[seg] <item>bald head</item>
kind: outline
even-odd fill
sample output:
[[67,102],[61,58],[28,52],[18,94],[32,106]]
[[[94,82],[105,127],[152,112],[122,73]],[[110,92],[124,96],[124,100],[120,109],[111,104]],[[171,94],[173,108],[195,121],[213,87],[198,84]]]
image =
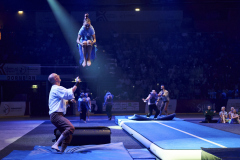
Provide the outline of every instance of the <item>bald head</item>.
[[48,80],[51,84],[55,84],[56,82],[60,82],[61,80],[59,76],[60,75],[55,74],[57,73],[53,73],[49,75]]

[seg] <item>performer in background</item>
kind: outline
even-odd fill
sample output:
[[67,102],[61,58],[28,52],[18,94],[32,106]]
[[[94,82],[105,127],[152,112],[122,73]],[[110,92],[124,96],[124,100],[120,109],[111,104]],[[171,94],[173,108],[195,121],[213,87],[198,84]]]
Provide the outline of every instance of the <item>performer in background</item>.
[[142,99],[144,102],[148,102],[149,112],[147,115],[148,119],[152,114],[152,112],[154,109],[156,113],[155,114],[154,118],[156,119],[159,114],[160,111],[158,109],[156,105],[157,99],[158,99],[158,95],[155,90],[152,90],[146,99]]
[[112,118],[112,111],[113,97],[115,96],[108,91],[105,96],[104,99],[104,106],[106,106],[106,110],[108,118],[110,121]]
[[161,98],[162,102],[160,108],[160,113],[159,115],[160,117],[164,108],[165,115],[168,115],[167,109],[168,107],[170,98],[169,97],[169,92],[165,89],[164,85],[161,85],[161,90],[158,95],[159,97],[158,102]]
[[[62,153],[65,150],[72,139],[72,135],[75,129],[71,122],[63,116],[66,112],[66,108],[67,102],[74,102],[74,93],[79,85],[80,81],[79,77],[76,78],[76,84],[71,88],[67,89],[59,85],[61,81],[60,76],[55,73],[53,73],[49,75],[48,79],[49,81],[52,85],[49,95],[49,111],[50,119],[53,125],[55,125],[61,133],[60,137],[58,139],[54,145],[53,144],[51,148],[56,150]],[[58,147],[61,142],[62,142],[61,149],[60,151]]]
[[87,94],[81,93],[79,98],[78,101],[78,110],[80,113],[80,122],[82,118],[85,124],[86,123],[86,119],[87,113],[89,109],[89,102],[90,104],[89,99],[87,96]]
[[91,110],[91,100],[89,96],[88,97],[88,93],[85,93],[85,96],[87,100],[87,114],[88,120],[89,122],[89,117]]
[[95,49],[94,45],[96,42],[95,30],[94,29],[89,18],[89,14],[87,13],[86,13],[84,18],[83,25],[80,29],[78,33],[78,36],[76,41],[78,45],[80,57],[80,59],[79,63],[84,67],[87,65],[90,66],[91,64],[91,59],[95,59]]

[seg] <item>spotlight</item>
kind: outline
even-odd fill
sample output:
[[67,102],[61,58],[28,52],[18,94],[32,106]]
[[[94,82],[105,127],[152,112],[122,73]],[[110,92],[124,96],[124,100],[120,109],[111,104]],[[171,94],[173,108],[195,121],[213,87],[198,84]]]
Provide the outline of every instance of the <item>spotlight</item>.
[[140,8],[135,8],[135,11],[140,11]]
[[18,14],[21,15],[23,14],[23,11],[18,11]]

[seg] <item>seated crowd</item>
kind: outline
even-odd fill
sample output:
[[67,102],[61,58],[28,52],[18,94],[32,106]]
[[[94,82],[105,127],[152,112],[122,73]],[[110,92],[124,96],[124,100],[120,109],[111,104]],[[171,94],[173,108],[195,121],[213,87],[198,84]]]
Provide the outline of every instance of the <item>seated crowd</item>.
[[[222,105],[221,110],[219,113],[220,118],[219,119],[217,122],[218,123],[223,123],[236,124],[240,124],[239,117],[239,116],[236,109],[233,108],[235,107],[231,107],[231,109],[228,114],[224,105],[223,107]],[[208,106],[208,108],[204,113],[205,119],[206,120],[201,122],[204,123],[210,123],[214,122],[213,119],[214,114],[215,116],[216,111],[211,109],[211,106]]]
[[[116,93],[121,93],[122,100],[139,100],[147,93],[154,88],[159,89],[161,84],[165,84],[170,94],[170,99],[229,99],[240,98],[238,89],[240,82],[240,77],[238,73],[239,63],[235,60],[240,58],[239,52],[240,48],[238,39],[234,40],[223,33],[200,33],[196,32],[188,33],[160,33],[154,36],[148,35],[145,36],[140,33],[136,36],[122,34],[109,40],[109,35],[97,39],[98,50],[97,54],[99,58],[93,63],[98,64],[96,68],[100,68],[98,71],[100,77],[108,77],[115,73],[113,78],[108,81],[115,82]],[[70,48],[63,35],[60,29],[50,30],[52,29],[39,29],[19,32],[11,32],[7,30],[2,30],[3,34],[2,40],[0,46],[9,46],[10,43],[13,47],[5,47],[0,56],[0,63],[28,64],[30,62],[33,64],[40,64],[44,66],[53,65],[57,66],[68,65],[78,65],[79,56],[77,48]],[[102,55],[107,60],[102,63],[100,58]],[[113,61],[107,62],[108,57]],[[16,39],[21,39],[21,41],[16,41]]]

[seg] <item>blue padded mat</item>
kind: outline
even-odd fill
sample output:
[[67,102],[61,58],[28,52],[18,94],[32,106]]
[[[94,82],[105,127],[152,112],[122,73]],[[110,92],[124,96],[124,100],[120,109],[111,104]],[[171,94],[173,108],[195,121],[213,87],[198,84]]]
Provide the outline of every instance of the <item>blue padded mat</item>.
[[173,120],[173,118],[177,115],[174,113],[166,116],[159,116],[155,119],[153,117],[149,117],[149,119],[147,116],[143,116],[135,114],[132,116],[127,118],[131,120],[136,120],[140,121],[145,120],[143,121],[149,120]]
[[[107,160],[111,159],[118,160],[132,160],[132,159],[130,155],[123,145],[123,143],[109,143],[111,144],[97,145],[90,145],[75,147],[77,146],[71,146],[67,147],[67,148],[63,154],[58,154],[50,148],[52,147],[50,146],[35,146],[33,151],[32,151],[27,155],[23,158],[22,156],[22,160],[62,160],[71,159],[92,160]],[[13,152],[3,159],[4,160],[14,159],[18,159],[20,151],[16,152]],[[22,151],[25,152],[27,151]]]
[[132,129],[140,134],[147,139],[161,148],[170,150],[173,149],[195,149],[199,150],[201,147],[208,148],[217,148],[232,147],[236,147],[234,148],[240,147],[240,135],[235,134],[215,129],[188,122],[182,121],[146,121],[142,122],[136,121],[124,121],[123,123]]

